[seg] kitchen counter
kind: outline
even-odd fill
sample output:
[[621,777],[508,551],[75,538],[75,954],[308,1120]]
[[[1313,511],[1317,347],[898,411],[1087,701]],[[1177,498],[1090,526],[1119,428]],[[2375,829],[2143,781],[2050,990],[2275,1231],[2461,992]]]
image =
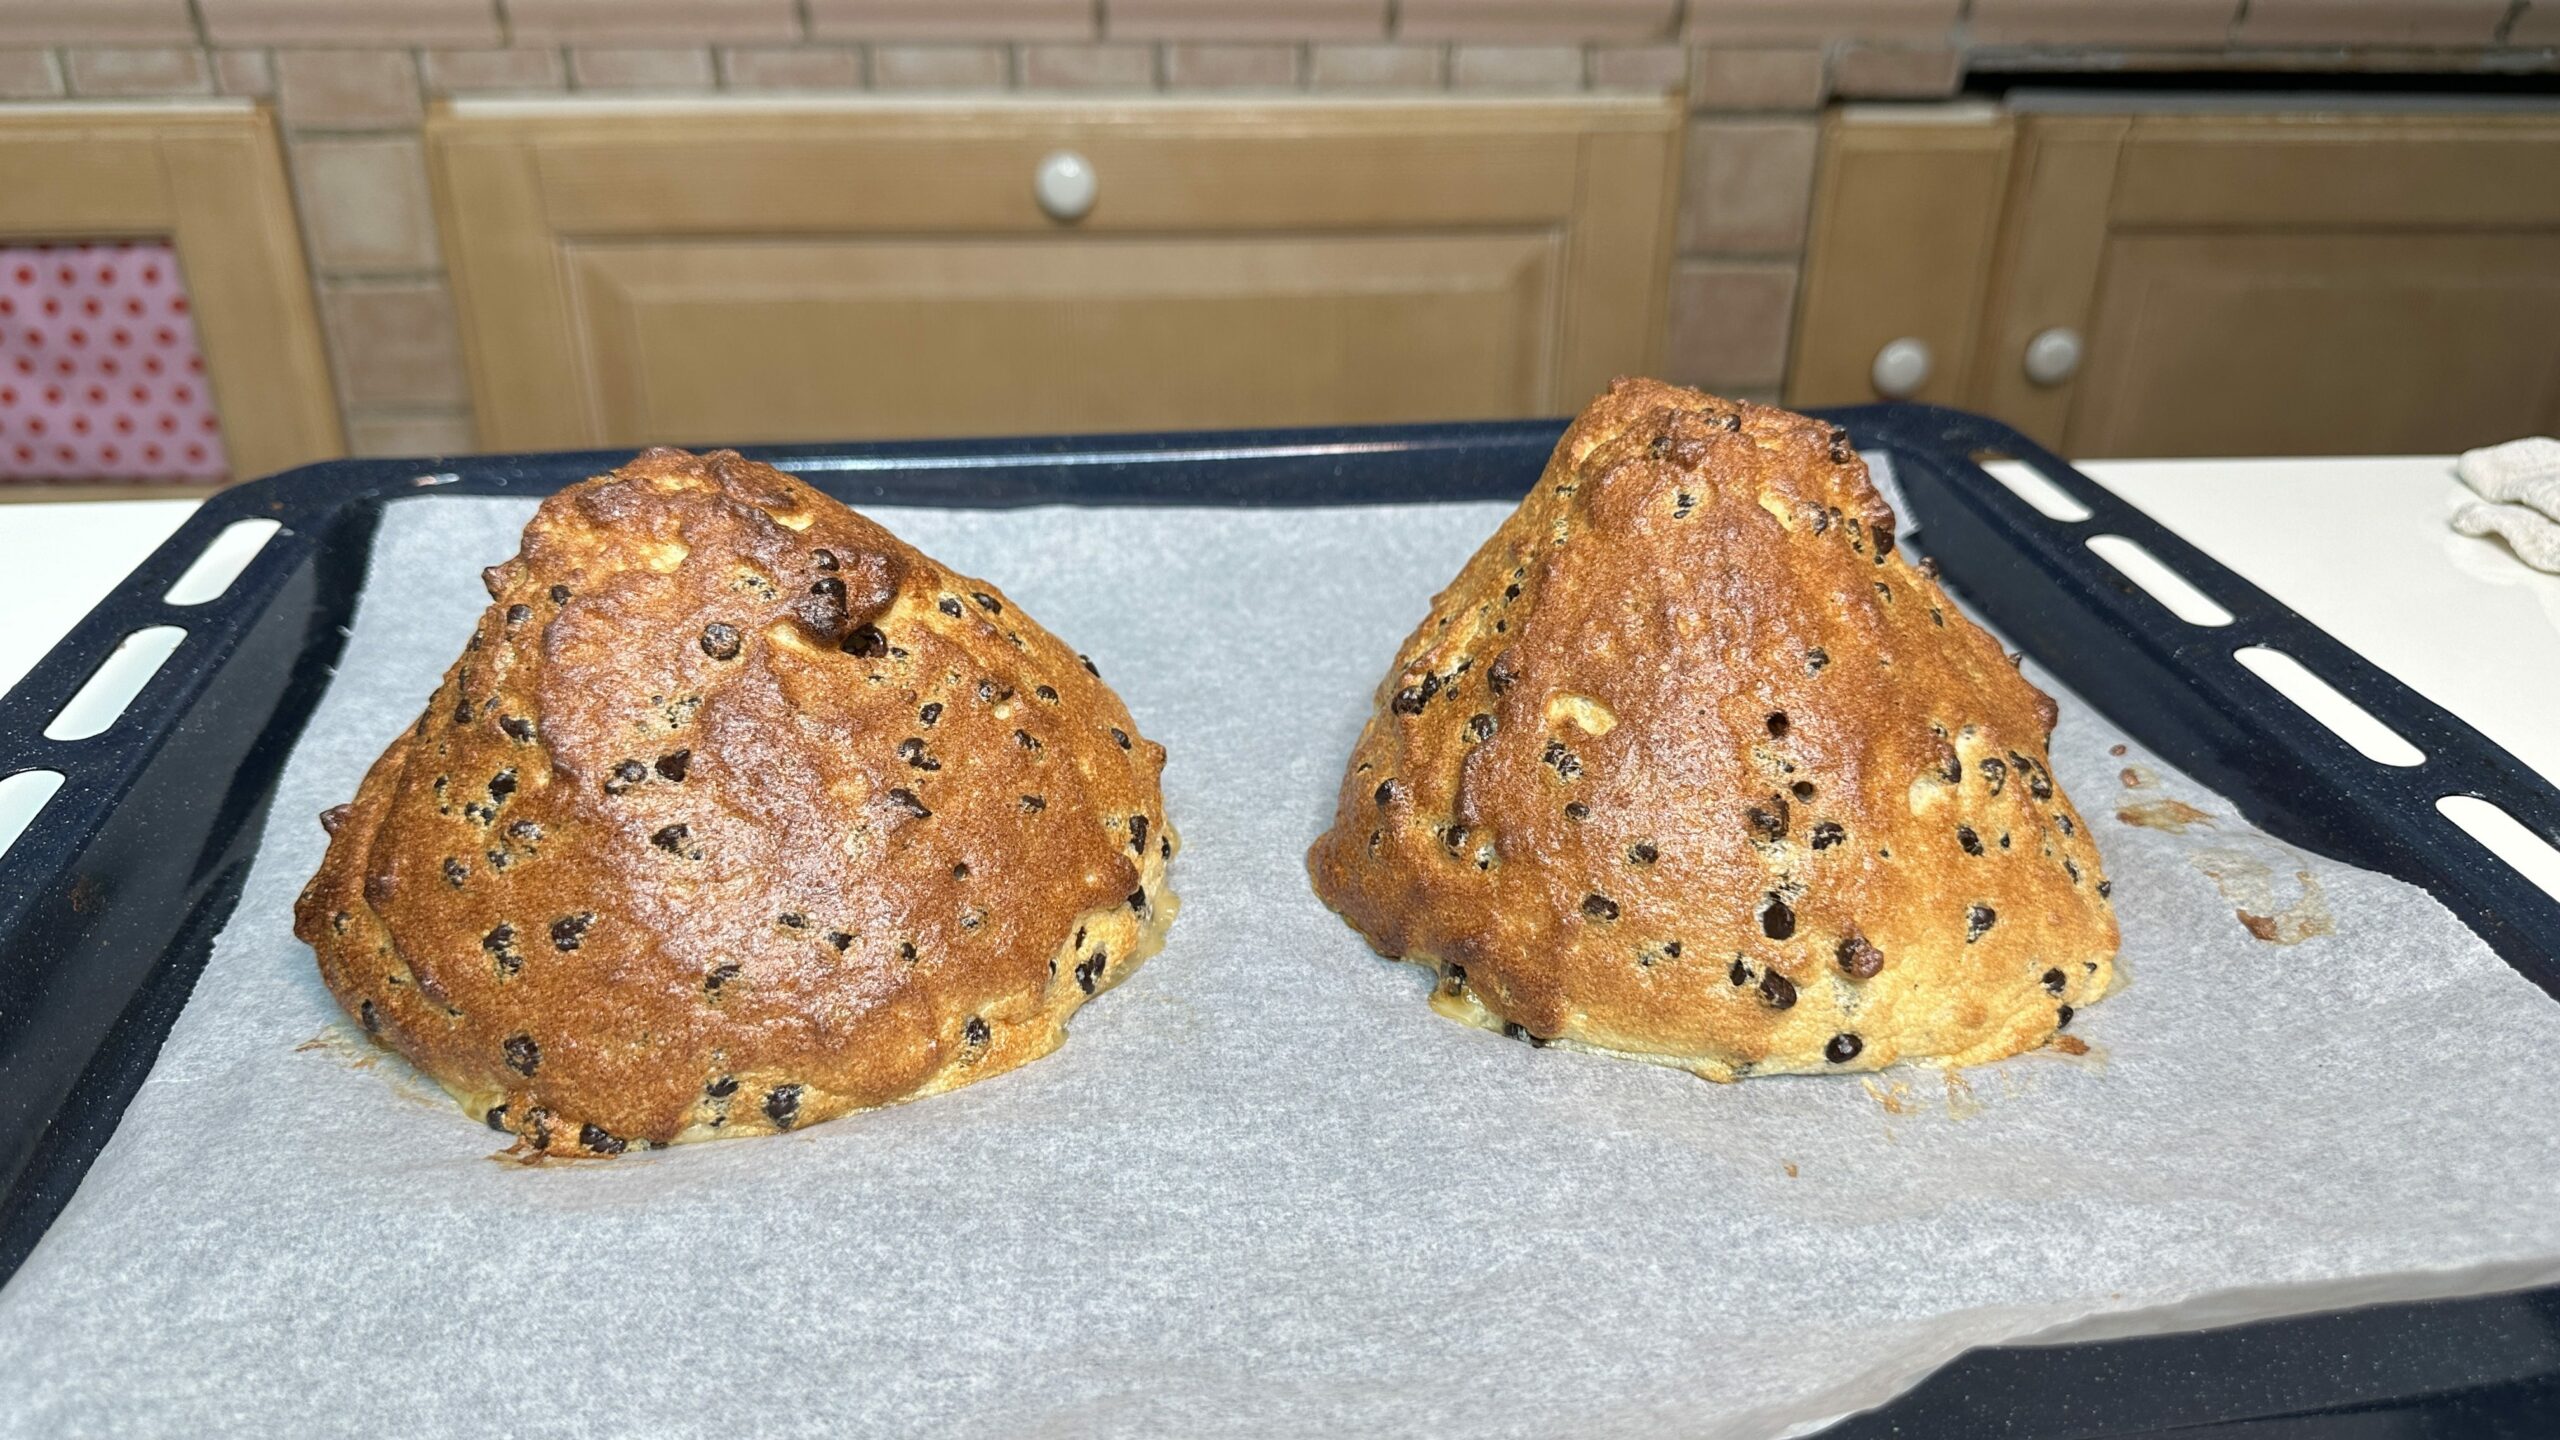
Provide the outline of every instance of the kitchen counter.
[[[2560,606],[2560,578],[2531,571],[2499,543],[2458,536],[2444,521],[2464,491],[2452,477],[2448,456],[2238,460],[2101,461],[2082,469],[2442,707],[2464,719],[2546,777],[2560,784]],[[194,510],[192,499],[0,504],[0,688],[15,684],[67,630]],[[2559,896],[2560,856],[2534,846],[2483,838]]]

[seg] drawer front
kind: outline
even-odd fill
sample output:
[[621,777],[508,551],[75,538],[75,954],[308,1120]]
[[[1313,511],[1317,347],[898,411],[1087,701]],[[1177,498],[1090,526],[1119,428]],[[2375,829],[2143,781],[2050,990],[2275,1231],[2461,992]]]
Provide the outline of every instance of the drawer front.
[[[503,448],[1488,418],[1571,411],[1613,375],[1656,366],[1676,159],[1676,116],[1668,103],[1596,100],[1531,104],[1022,105],[979,110],[861,106],[598,111],[578,104],[461,106],[433,119],[429,138],[484,446]],[[1072,154],[1093,182],[1082,208],[1041,191],[1042,168]]]

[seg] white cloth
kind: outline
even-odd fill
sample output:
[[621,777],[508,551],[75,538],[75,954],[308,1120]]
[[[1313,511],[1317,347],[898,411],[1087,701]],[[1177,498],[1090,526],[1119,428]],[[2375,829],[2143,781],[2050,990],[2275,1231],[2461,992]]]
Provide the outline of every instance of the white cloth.
[[2449,522],[2457,532],[2474,537],[2499,536],[2527,564],[2547,572],[2560,573],[2560,441],[2549,437],[2532,437],[2465,452],[2456,463],[2456,475],[2482,500],[2462,502]]

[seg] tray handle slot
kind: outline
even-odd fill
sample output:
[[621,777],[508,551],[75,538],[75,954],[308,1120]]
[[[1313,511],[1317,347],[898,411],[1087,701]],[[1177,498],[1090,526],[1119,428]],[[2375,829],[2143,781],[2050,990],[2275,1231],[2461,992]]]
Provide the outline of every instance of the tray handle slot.
[[2448,795],[2439,798],[2435,807],[2441,815],[2491,854],[2550,896],[2556,902],[2560,902],[2560,847],[2555,847],[2495,802],[2474,795]]
[[187,636],[186,628],[155,624],[129,632],[47,724],[42,733],[50,741],[83,740],[105,732],[127,711]]
[[2217,628],[2231,625],[2235,618],[2230,611],[2136,540],[2111,533],[2092,536],[2085,542],[2088,548],[2184,621],[2194,625]]
[[2416,745],[2284,650],[2261,645],[2236,648],[2232,657],[2276,692],[2370,760],[2390,766],[2411,767],[2423,764],[2427,757]]
[[67,777],[60,770],[26,769],[0,778],[0,857],[4,857],[12,845],[30,828],[40,812],[65,783]]
[[1969,458],[2015,495],[2048,519],[2064,523],[2078,523],[2088,520],[2094,512],[2031,462],[2002,451],[1985,449],[1971,452]]
[[175,606],[201,605],[220,598],[283,526],[275,519],[259,517],[233,521],[212,538],[161,598],[164,604]]

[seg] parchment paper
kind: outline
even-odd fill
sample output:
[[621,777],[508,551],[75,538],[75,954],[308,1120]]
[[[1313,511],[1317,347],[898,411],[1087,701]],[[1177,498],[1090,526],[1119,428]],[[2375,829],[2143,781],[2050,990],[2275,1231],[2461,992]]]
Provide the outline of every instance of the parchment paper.
[[960,570],[990,577],[1098,664],[1165,745],[1182,913],[1164,953],[1081,1015],[1058,1055],[957,1093],[792,1134],[534,1169],[489,1160],[498,1140],[345,1023],[289,929],[289,906],[324,842],[315,820],[420,707],[483,603],[478,569],[510,554],[529,505],[444,499],[393,505],[342,670],[288,768],[253,878],[151,1077],[71,1205],[0,1299],[0,1432],[22,1435],[1774,1435],[1881,1401],[1966,1347],[2039,1334],[2160,1329],[2359,1301],[2505,1288],[2560,1276],[2560,1012],[2420,891],[2270,841],[2065,698],[2053,766],[2098,832],[2123,924],[2126,987],[2074,1023],[2090,1054],[2038,1053],[1947,1080],[1934,1069],[1714,1085],[1666,1070],[1528,1047],[1432,1015],[1421,971],[1380,960],[1311,896],[1301,870],[1376,680],[1432,594],[1506,511],[1491,505],[1312,511],[879,511],[879,518]]

